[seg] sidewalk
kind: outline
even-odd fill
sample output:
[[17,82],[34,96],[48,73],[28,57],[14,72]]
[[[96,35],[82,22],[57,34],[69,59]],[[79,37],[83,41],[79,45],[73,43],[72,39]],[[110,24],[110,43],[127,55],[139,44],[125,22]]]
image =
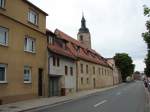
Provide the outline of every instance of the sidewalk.
[[72,100],[78,99],[79,98],[84,97],[93,93],[99,92],[114,88],[119,86],[120,85],[116,85],[114,86],[105,88],[90,90],[82,91],[66,96],[53,97],[43,98],[28,100],[19,102],[13,103],[8,104],[0,105],[0,112],[19,112],[32,109],[34,108],[35,109],[39,107],[47,106],[49,105],[53,105],[65,102]]

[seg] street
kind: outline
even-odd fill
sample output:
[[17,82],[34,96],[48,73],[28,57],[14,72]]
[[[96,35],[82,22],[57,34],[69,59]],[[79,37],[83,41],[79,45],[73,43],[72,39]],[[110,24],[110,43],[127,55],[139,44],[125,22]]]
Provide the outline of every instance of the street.
[[143,82],[138,81],[136,82],[128,83],[120,86],[116,88],[101,92],[90,95],[82,98],[66,102],[59,104],[48,106],[43,107],[36,109],[34,109],[27,112],[144,112],[146,101],[146,96],[144,87]]

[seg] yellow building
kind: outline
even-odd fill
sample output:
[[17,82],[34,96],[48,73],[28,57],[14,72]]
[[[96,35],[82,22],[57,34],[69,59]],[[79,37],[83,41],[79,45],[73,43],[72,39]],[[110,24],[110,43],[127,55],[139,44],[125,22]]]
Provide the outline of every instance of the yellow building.
[[40,96],[47,96],[47,86],[46,82],[48,74],[47,65],[47,49],[46,28],[46,18],[47,14],[43,11],[28,1],[26,0],[0,0],[0,104],[2,104],[10,102],[32,98]]

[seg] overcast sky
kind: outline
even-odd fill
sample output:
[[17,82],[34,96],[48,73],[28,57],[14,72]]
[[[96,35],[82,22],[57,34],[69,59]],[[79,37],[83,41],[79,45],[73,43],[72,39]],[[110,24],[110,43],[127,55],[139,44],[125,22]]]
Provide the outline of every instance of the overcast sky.
[[143,5],[145,4],[149,6],[150,6],[150,1],[148,0],[28,0],[30,1],[48,13],[49,15],[47,18],[47,28],[53,31],[57,28],[61,30],[74,38],[78,37],[77,36],[78,30],[79,29],[81,25],[80,20],[81,22],[82,13],[83,11],[87,22],[87,26],[89,29],[91,34],[92,44],[92,48],[99,52],[102,56],[107,57],[112,57],[117,53],[127,52],[133,59],[136,66],[135,70],[142,71],[143,71],[145,66],[144,61],[147,52],[146,51],[146,45],[143,40],[140,34],[146,30],[145,25],[146,18],[143,15]]

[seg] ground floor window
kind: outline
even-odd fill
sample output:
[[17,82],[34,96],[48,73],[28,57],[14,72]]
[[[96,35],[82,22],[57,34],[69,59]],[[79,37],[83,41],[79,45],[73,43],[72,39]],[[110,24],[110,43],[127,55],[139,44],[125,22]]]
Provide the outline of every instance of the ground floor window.
[[24,83],[31,83],[31,67],[27,66],[24,66]]
[[6,65],[4,64],[0,64],[0,83],[2,83],[6,82]]

